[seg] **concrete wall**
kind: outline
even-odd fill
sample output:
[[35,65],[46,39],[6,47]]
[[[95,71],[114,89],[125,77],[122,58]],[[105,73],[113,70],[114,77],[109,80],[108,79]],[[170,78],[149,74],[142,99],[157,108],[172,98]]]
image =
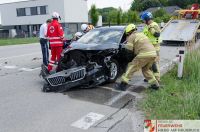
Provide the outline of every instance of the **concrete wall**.
[[0,13],[0,27],[2,24],[1,14],[1,10]]

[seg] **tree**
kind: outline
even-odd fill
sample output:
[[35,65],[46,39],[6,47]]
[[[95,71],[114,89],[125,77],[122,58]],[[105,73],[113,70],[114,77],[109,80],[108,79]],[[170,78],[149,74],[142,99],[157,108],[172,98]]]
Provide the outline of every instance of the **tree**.
[[122,22],[123,24],[128,23],[129,15],[128,17],[128,12],[123,12],[122,15]]
[[131,5],[131,10],[136,11],[143,11],[147,9],[152,7],[156,7],[161,6],[161,2],[158,0],[134,0]]
[[90,12],[91,22],[95,27],[98,21],[99,14],[97,10],[95,5],[92,5],[91,8]]
[[164,6],[168,6],[168,0],[159,0],[161,5]]
[[120,25],[121,24],[122,14],[122,9],[120,7],[117,12],[117,24]]
[[171,6],[178,6],[184,9],[188,7],[187,6],[192,4],[195,3],[200,3],[200,0],[133,0],[132,4],[131,5],[131,10],[136,11],[140,11],[140,12],[152,7],[156,7]]
[[142,5],[143,3],[143,11],[149,9],[147,8],[156,7],[160,7],[161,5],[160,1],[158,0],[147,0],[143,1]]
[[117,23],[117,19],[118,11],[116,10],[111,10],[113,11],[109,12],[109,23]]
[[[110,18],[110,14],[113,14],[113,12],[117,12],[118,11],[116,8],[113,8],[113,7],[107,7],[107,8],[97,9],[99,13],[102,15],[102,20],[103,20],[103,23],[109,23],[110,20],[111,18]],[[115,13],[114,14],[115,14]]]
[[142,5],[143,0],[134,0],[131,5],[131,10],[136,11],[143,11],[143,3]]
[[169,5],[176,5],[182,8],[186,8],[189,3],[190,5],[191,1],[189,0],[169,0]]
[[136,11],[129,10],[127,16],[128,14],[128,19],[127,23],[136,23],[140,21],[139,15],[140,14]]

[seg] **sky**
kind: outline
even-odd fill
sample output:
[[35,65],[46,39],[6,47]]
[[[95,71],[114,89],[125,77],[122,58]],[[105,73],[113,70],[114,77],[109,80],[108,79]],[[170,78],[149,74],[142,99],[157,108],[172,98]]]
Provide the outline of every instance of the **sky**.
[[[128,10],[129,9],[131,4],[133,0],[87,0],[88,4],[88,9],[90,9],[91,5],[94,4],[98,7],[97,8],[109,7],[113,7],[117,8],[120,7],[124,10]],[[6,3],[20,1],[26,1],[24,0],[0,0],[0,4],[2,3]]]

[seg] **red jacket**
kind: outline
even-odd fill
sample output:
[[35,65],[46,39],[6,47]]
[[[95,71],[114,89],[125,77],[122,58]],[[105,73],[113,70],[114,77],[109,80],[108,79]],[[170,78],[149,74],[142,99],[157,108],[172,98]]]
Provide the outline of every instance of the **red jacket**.
[[57,20],[53,20],[48,26],[47,33],[47,37],[49,38],[50,46],[53,47],[58,47],[63,46],[63,42],[64,34],[62,26],[59,24]]

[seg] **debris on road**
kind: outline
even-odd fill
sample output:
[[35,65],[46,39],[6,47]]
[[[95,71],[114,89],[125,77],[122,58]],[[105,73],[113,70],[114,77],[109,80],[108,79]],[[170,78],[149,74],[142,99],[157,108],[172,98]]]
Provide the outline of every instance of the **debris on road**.
[[41,58],[36,57],[32,59],[32,61],[39,60],[43,59]]

